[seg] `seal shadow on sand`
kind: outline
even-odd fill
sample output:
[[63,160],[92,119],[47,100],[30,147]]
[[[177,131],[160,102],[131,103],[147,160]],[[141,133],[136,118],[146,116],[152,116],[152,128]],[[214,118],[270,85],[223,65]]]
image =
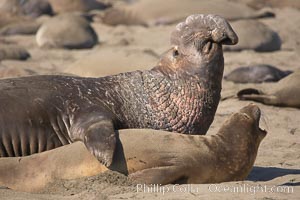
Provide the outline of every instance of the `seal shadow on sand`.
[[[253,181],[269,181],[276,178],[287,175],[296,174],[300,174],[300,169],[291,169],[272,167],[259,167],[255,166],[249,175],[246,180]],[[286,183],[282,185],[296,186],[300,186],[300,182],[297,182],[293,183]]]

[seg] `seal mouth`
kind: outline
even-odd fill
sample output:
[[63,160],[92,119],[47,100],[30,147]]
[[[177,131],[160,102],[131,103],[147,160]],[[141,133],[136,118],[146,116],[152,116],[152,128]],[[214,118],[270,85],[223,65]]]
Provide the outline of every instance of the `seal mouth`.
[[194,45],[198,52],[201,52],[205,54],[209,54],[214,48],[215,44],[213,41],[209,40],[196,40],[194,43]]
[[257,109],[252,112],[255,112],[256,118],[256,123],[257,127],[261,134],[266,135],[267,133],[267,132],[264,128],[260,127],[261,122],[260,124],[261,116],[261,111],[256,105]]
[[211,40],[210,39],[204,40],[199,39],[194,42],[194,45],[197,51],[202,54],[207,55],[214,53],[216,51],[218,44]]
[[213,43],[210,41],[209,41],[204,45],[203,50],[203,52],[207,54],[210,52],[213,46]]

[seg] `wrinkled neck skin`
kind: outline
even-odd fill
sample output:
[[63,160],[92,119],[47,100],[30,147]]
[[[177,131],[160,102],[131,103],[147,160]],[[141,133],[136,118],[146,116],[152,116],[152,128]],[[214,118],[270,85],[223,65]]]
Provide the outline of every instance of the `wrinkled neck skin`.
[[127,128],[149,128],[189,134],[205,134],[213,120],[220,99],[221,85],[221,81],[223,73],[223,58],[220,63],[215,64],[217,65],[207,64],[202,66],[202,70],[196,73],[186,70],[180,72],[159,66],[147,71],[141,71],[129,72],[113,76],[101,78],[94,82],[96,86],[99,84],[98,90],[99,100],[109,108],[116,116],[118,124],[116,128],[120,129]]
[[[165,115],[177,116],[177,118],[172,120],[171,124],[176,123],[175,129],[177,132],[181,132],[195,134],[206,134],[209,127],[212,122],[219,102],[222,85],[222,80],[224,68],[224,60],[222,51],[218,51],[211,60],[214,62],[207,62],[203,59],[199,67],[198,65],[189,63],[184,65],[182,69],[172,70],[174,69],[164,66],[155,67],[152,71],[148,72],[152,74],[155,72],[163,74],[168,84],[164,83],[164,87],[156,91],[151,91],[158,94],[156,99],[157,103],[156,107],[162,111],[168,110]],[[161,100],[159,92],[160,90],[169,92],[170,98],[165,102]],[[174,131],[174,128],[169,130]],[[179,122],[179,118],[181,118]]]

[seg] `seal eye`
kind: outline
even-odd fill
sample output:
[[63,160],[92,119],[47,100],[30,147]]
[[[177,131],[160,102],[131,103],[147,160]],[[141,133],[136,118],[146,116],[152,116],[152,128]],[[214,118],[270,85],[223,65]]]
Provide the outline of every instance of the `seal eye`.
[[176,48],[173,52],[173,57],[175,57],[176,58],[179,54],[178,50]]
[[245,113],[242,113],[244,118],[249,119],[250,119],[250,116]]

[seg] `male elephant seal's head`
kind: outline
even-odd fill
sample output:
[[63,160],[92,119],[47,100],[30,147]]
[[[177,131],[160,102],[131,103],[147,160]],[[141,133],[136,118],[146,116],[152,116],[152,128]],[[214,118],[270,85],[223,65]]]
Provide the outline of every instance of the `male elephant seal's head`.
[[232,45],[237,44],[238,38],[229,23],[223,18],[217,15],[210,15],[196,14],[190,16],[183,22],[179,23],[171,34],[171,43],[173,47],[168,51],[162,57],[159,63],[159,68],[163,71],[170,73],[193,75],[200,75],[202,76],[210,72],[218,74],[222,77],[224,64],[222,45]]

